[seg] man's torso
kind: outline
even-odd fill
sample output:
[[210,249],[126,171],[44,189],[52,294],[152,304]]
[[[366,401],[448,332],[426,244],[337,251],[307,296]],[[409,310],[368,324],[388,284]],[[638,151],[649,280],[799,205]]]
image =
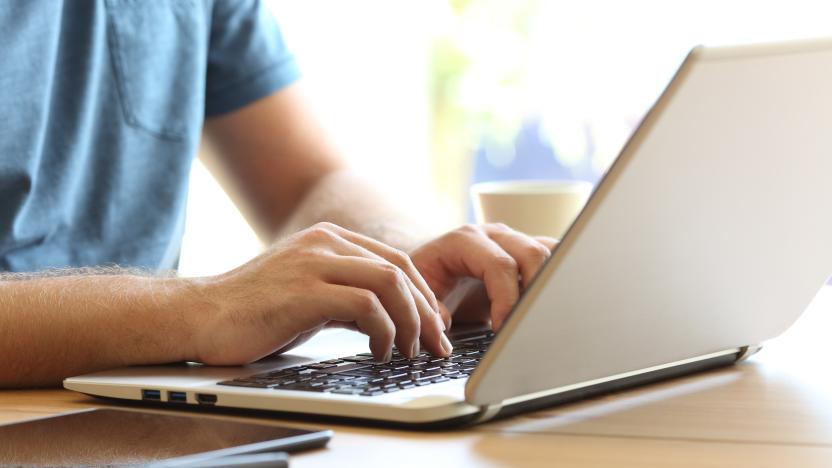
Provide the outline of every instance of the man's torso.
[[199,138],[204,112],[205,74],[210,22],[208,3],[185,1],[154,1],[154,8],[145,8],[145,2],[129,0],[81,1],[20,0],[7,3],[0,11],[3,48],[0,64],[0,271],[33,271],[51,267],[121,264],[154,269],[175,267],[179,250],[189,169]]

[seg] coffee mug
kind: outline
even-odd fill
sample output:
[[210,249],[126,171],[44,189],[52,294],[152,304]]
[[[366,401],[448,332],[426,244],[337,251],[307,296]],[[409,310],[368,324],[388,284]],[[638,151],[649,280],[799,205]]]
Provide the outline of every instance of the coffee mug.
[[477,223],[503,223],[516,230],[531,235],[549,236],[560,239],[580,212],[591,194],[593,186],[590,182],[576,181],[561,181],[528,180],[524,181],[501,181],[478,183],[471,186],[471,190]]

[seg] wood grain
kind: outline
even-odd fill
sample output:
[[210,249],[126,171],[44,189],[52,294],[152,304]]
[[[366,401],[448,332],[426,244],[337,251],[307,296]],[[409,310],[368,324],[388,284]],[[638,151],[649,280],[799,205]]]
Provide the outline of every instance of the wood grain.
[[[331,424],[308,424],[298,420],[284,421],[265,415],[259,417],[218,415],[211,416],[304,427],[334,428],[336,434],[327,448],[292,456],[292,467],[343,466],[496,467],[500,466],[653,467],[831,467],[832,461],[832,353],[827,344],[832,328],[832,288],[826,287],[797,324],[745,364],[571,404],[460,430],[421,432]],[[0,391],[0,424],[92,407],[113,405],[65,390],[28,390],[24,391]]]

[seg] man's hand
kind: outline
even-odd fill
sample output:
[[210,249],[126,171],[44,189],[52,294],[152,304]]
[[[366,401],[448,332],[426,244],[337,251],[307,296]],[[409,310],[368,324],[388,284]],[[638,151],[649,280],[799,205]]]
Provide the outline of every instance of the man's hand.
[[[418,247],[411,256],[370,238],[329,223],[320,223],[278,243],[261,256],[233,271],[205,281],[206,298],[216,306],[212,312],[199,311],[194,342],[197,359],[208,364],[236,364],[249,362],[275,352],[281,352],[295,346],[326,326],[345,326],[369,335],[371,350],[378,360],[389,360],[392,343],[408,358],[418,354],[420,341],[433,355],[448,356],[451,346],[443,332],[449,324],[451,311],[436,300],[446,298],[464,277],[482,280],[491,303],[490,318],[496,330],[500,327],[519,296],[549,255],[556,242],[549,238],[532,238],[502,225],[465,226]],[[487,308],[484,315],[461,317],[465,320],[488,321],[489,315]]]
[[204,287],[206,300],[217,306],[210,312],[196,311],[194,342],[195,358],[208,364],[238,364],[252,361],[277,351],[282,351],[297,344],[327,325],[339,323],[369,335],[371,351],[378,360],[389,360],[393,343],[407,358],[419,354],[419,340],[434,355],[447,356],[451,350],[435,297],[407,254],[370,238],[327,223],[320,223],[279,242],[268,251],[250,262],[226,274],[206,280]]
[[[409,217],[405,208],[391,204],[388,197],[365,180],[346,170],[348,165],[329,141],[303,98],[299,85],[293,85],[230,114],[213,118],[206,123],[207,134],[218,150],[214,157],[206,157],[206,162],[225,184],[266,242],[283,233],[298,231],[319,221],[332,221],[354,232],[360,232],[407,252],[426,239],[424,228]],[[491,299],[490,320],[499,329],[518,297],[554,246],[554,239],[529,237],[500,225],[462,227],[411,251],[414,264],[438,297],[449,304],[439,306],[449,325],[451,312],[457,320],[488,319],[488,314],[470,314],[450,302],[449,294],[456,293],[472,282],[460,281],[469,278],[484,281],[484,287],[472,288],[480,293],[465,297],[483,302]],[[277,278],[277,259],[268,266],[268,258],[286,255],[282,242],[263,257],[227,275],[227,281],[247,272],[258,285],[267,280],[256,272],[258,267],[268,271],[275,291],[283,286],[283,277]],[[422,339],[429,351],[438,352],[433,346],[436,341],[429,328],[422,331]],[[293,345],[322,326],[321,321],[316,323],[286,343]],[[405,326],[404,332],[404,342],[419,334]],[[414,285],[419,285],[418,273],[408,272],[407,276]],[[403,315],[394,310],[390,312],[396,326]],[[291,309],[275,302],[273,312]],[[350,284],[360,290],[371,291],[371,287]],[[267,301],[281,299],[276,291]],[[375,249],[388,249],[379,243],[373,243]],[[391,262],[401,268],[403,260]],[[231,317],[231,309],[226,309],[225,317]],[[339,251],[338,256],[352,256]],[[378,251],[363,247],[376,255]],[[426,291],[425,300],[432,300]],[[254,354],[266,352],[259,348]],[[280,341],[288,338],[281,334]]]
[[406,357],[418,354],[420,341],[431,354],[447,356],[452,348],[443,332],[446,326],[437,311],[444,306],[435,298],[445,299],[463,277],[483,280],[492,301],[491,320],[498,329],[520,293],[547,256],[552,239],[533,239],[500,226],[464,227],[429,242],[408,255],[382,243],[331,224],[321,223],[279,242],[263,255],[232,271],[212,278],[145,277],[120,269],[62,272],[62,276],[0,276],[0,352],[6,363],[0,367],[0,387],[55,385],[64,377],[120,366],[197,360],[210,364],[242,364],[293,347],[325,326],[342,325],[370,335],[370,346],[377,359],[388,359],[393,343]]
[[[547,237],[530,237],[501,224],[467,225],[450,232],[415,249],[411,254],[413,262],[439,300],[444,301],[452,295],[468,295],[452,304],[439,303],[446,326],[450,327],[451,315],[457,313],[456,317],[464,321],[486,322],[490,321],[494,330],[499,330],[519,297],[521,290],[528,286],[557,243],[555,239]],[[490,307],[463,310],[455,307],[460,304],[487,305],[490,301]],[[475,283],[462,281],[468,277],[479,281]],[[454,291],[462,287],[467,291]]]

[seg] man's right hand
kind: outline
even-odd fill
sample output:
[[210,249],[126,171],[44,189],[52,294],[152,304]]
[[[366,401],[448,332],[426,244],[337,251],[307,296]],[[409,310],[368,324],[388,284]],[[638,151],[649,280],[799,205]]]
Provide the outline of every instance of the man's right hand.
[[336,324],[356,329],[370,337],[370,348],[377,360],[389,360],[393,343],[407,357],[418,355],[420,341],[431,354],[447,357],[451,350],[435,297],[407,254],[370,238],[329,223],[319,223],[276,244],[266,252],[240,267],[222,275],[196,282],[208,310],[194,310],[186,316],[195,331],[192,342],[196,359],[207,364],[230,365],[247,363],[296,345],[326,326]]

